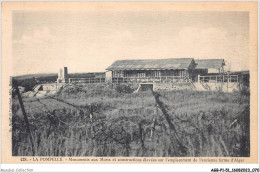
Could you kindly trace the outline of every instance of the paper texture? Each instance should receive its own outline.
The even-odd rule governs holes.
[[[2,2],[2,135],[2,163],[163,163],[167,164],[196,163],[258,163],[258,113],[257,36],[257,2]],[[14,79],[20,83],[15,86]],[[42,80],[46,75],[48,79]]]

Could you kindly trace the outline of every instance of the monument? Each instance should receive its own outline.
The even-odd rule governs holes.
[[[68,81],[68,71],[67,67],[62,68],[60,69],[58,74],[57,83],[67,83]]]

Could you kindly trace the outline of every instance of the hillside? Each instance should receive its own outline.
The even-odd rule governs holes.
[[[24,75],[14,76],[12,77],[13,79],[22,80],[35,78],[56,77],[56,78],[58,77],[58,73],[44,73],[40,74],[32,74]],[[101,77],[105,77],[105,72],[94,72],[90,73],[70,73],[69,76],[71,78],[82,78],[97,77],[97,76]]]
[[[12,77],[13,79],[22,80],[35,78],[48,77],[54,77],[52,76],[58,77],[58,74],[56,73],[44,73],[40,74],[30,74],[24,75],[14,76]]]

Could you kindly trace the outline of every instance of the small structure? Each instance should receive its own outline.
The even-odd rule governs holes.
[[[224,73],[224,69],[225,63],[224,59],[198,59],[200,60],[195,60],[197,64],[196,69],[195,67],[195,71],[203,71],[203,69],[205,73]]]
[[[192,74],[196,66],[196,64],[193,58],[173,58],[169,59],[153,59],[131,60],[120,60],[116,61],[110,66],[106,69],[107,77],[109,77],[107,81],[111,80],[114,83],[126,83],[131,82],[138,83],[145,82],[150,83],[177,82],[190,81],[192,77]]]
[[[219,75],[224,73],[224,69],[225,63],[224,59],[199,59],[194,61],[198,64],[197,65],[195,68],[192,79],[196,82],[199,80],[199,76],[208,75]]]

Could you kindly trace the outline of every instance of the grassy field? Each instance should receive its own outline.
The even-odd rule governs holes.
[[[249,93],[245,92],[224,93],[220,92],[174,91],[162,91],[155,93],[149,91],[138,93],[126,93],[111,85],[93,85],[88,86],[78,85],[64,87],[56,96],[39,99],[33,98],[23,98],[25,108],[29,121],[34,145],[35,155],[40,156],[134,156],[138,157],[145,156],[149,157],[212,156],[220,156],[245,157],[249,156],[250,151],[249,120],[250,113],[249,106]],[[21,109],[17,98],[14,98],[12,103],[13,117],[13,131],[12,135],[13,147],[13,155],[24,156],[28,156],[33,155],[32,149],[24,121]]]

